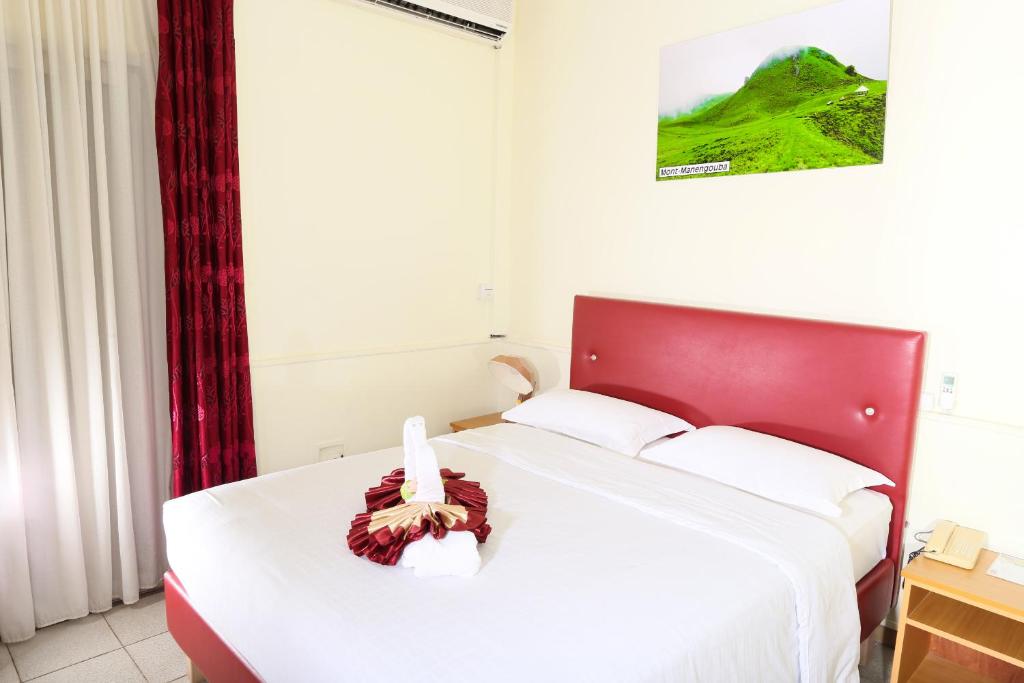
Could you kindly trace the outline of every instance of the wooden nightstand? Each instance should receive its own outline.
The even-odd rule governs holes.
[[[453,432],[459,432],[464,430],[485,427],[503,422],[500,412],[457,420],[450,423],[450,426]]]
[[[977,683],[993,681],[1024,681],[1024,586],[989,576],[985,573],[997,554],[984,549],[974,570],[965,570],[919,556],[904,569],[905,591],[901,608],[892,677],[894,683],[912,682],[917,683]]]

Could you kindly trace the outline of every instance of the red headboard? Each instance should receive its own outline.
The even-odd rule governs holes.
[[[846,457],[887,475],[897,486],[877,489],[890,497],[894,507],[887,554],[899,568],[906,499],[923,366],[925,336],[922,332],[651,303],[577,296],[574,307],[570,386],[628,400],[683,417],[698,427],[714,424],[738,426],[792,440]]]

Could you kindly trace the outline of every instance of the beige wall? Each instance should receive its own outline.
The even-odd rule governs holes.
[[[1024,143],[1011,122],[1024,103],[1021,62],[1015,47],[1024,9],[1001,2],[982,16],[969,0],[895,0],[886,161],[882,166],[659,183],[653,182],[659,46],[815,5],[809,0],[751,2],[566,0],[519,0],[514,40],[501,50],[341,0],[238,0],[236,11],[245,250],[258,451],[263,472],[313,462],[318,444],[342,440],[350,454],[397,443],[403,417],[422,412],[436,434],[450,419],[493,410],[511,399],[489,381],[483,361],[501,349],[532,356],[547,386],[566,384],[572,295],[596,293],[918,328],[930,332],[928,388],[934,392],[942,370],[960,374],[960,402],[952,415],[929,411],[922,416],[910,513],[911,531],[944,517],[990,530],[994,546],[1023,554],[1024,406],[1024,364],[1018,360],[1024,337],[1024,269],[1019,267],[1024,237],[1019,201]],[[480,281],[499,285],[494,303],[475,299]],[[511,331],[511,343],[487,341],[489,331]]]
[[[564,350],[569,345],[572,295],[595,293],[917,328],[929,331],[928,389],[935,392],[941,371],[959,373],[959,403],[953,414],[927,413],[921,420],[910,513],[911,530],[921,530],[941,516],[990,530],[993,545],[1024,554],[1024,366],[1020,351],[1024,344],[1024,223],[1020,206],[1024,139],[1013,120],[1024,107],[1024,76],[1017,35],[1024,11],[1017,3],[992,3],[984,13],[971,0],[895,0],[885,164],[879,166],[655,183],[651,178],[655,155],[659,48],[666,44],[735,27],[819,4],[808,0],[772,0],[763,2],[562,0],[521,0],[518,6],[515,65],[512,194],[512,338],[543,348],[521,347],[565,381]]]
[[[247,297],[259,466],[265,472],[315,461],[317,444],[341,440],[349,454],[399,443],[402,420],[410,414],[425,414],[431,434],[446,430],[448,420],[494,409],[494,388],[485,371],[493,304],[477,299],[477,285],[494,279],[496,104],[500,96],[500,53],[487,44],[344,0],[238,0],[235,10],[240,154]]]

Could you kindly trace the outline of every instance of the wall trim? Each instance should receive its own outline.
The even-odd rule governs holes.
[[[273,356],[254,357],[250,359],[250,367],[255,369],[290,365],[314,363],[338,360],[431,351],[490,344],[500,340],[494,340],[488,337],[474,338],[390,346],[381,346],[345,349],[334,351],[319,353]]]
[[[251,368],[255,369],[389,355],[424,352],[501,343],[545,350],[555,353],[569,354],[572,347],[562,344],[540,340],[529,340],[514,338],[498,338],[481,337],[474,338],[402,345],[356,348],[321,353],[278,356],[255,357],[250,360]],[[1001,422],[978,417],[959,415],[936,410],[921,410],[919,420],[953,425],[966,428],[995,431],[1024,439],[1024,426]]]
[[[507,337],[499,341],[510,344],[535,348],[556,352],[571,353],[571,346],[563,344],[538,340],[529,340],[513,337]]]
[[[919,419],[934,422],[954,425],[962,427],[997,432],[1024,439],[1024,426],[981,418],[961,415],[934,410],[921,410]]]

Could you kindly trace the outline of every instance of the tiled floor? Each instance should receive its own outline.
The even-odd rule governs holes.
[[[860,668],[861,683],[889,683],[894,653],[894,649],[874,640],[870,646],[868,663]]]
[[[41,629],[28,641],[6,645],[0,643],[0,683],[16,683],[30,681],[38,683],[164,683],[185,681],[186,667],[185,657],[167,630],[163,592],[157,592],[144,597],[134,605],[121,605],[101,615],[96,614]]]

